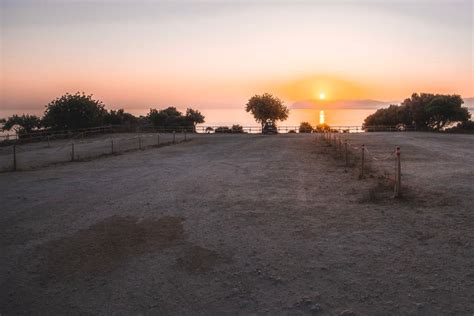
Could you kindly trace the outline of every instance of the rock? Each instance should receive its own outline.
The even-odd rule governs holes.
[[[349,310],[344,310],[338,315],[343,316],[354,316],[356,315],[353,311]]]
[[[320,305],[321,304],[313,304],[310,308],[310,310],[312,313],[316,313],[321,311],[322,309]]]
[[[425,306],[424,305],[423,303],[414,303],[417,309],[421,309]]]

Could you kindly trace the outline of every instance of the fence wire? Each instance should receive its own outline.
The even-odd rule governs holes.
[[[152,133],[154,134],[124,135],[116,134],[104,135],[100,138],[74,137],[66,139],[44,142],[29,143],[0,147],[0,172],[32,169],[65,162],[87,160],[104,156],[118,154],[130,151],[139,150],[182,142],[192,139],[192,134],[188,133]]]

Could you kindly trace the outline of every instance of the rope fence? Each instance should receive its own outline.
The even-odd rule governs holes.
[[[335,154],[336,157],[344,162],[345,167],[354,166],[359,169],[359,179],[364,179],[366,176],[369,170],[374,170],[380,168],[380,171],[385,173],[388,171],[381,165],[391,161],[394,161],[394,166],[393,171],[388,173],[390,178],[394,180],[394,197],[401,197],[402,192],[401,177],[401,152],[400,147],[397,146],[394,150],[389,151],[384,154],[377,154],[371,151],[365,144],[359,145],[354,145],[346,135],[333,131],[328,131],[323,133],[319,133],[319,137],[321,141],[334,148]]]
[[[35,130],[30,133],[14,134],[0,134],[0,146],[14,143],[33,142],[48,142],[59,139],[68,139],[81,137],[82,138],[98,134],[117,133],[143,133],[147,132],[152,133],[171,133],[174,131],[177,133],[189,132],[202,133],[244,133],[255,134],[262,133],[262,126],[244,126],[236,125],[242,129],[238,131],[232,130],[232,126],[224,125],[210,125],[198,124],[200,125],[187,127],[179,126],[164,127],[144,126],[110,125],[70,130]],[[340,133],[384,132],[395,132],[416,131],[416,128],[402,128],[395,126],[330,126],[331,131],[336,131]],[[300,133],[299,126],[294,125],[292,126],[276,126],[278,133]],[[316,133],[325,132],[316,126],[311,130],[305,130],[304,133]]]
[[[67,162],[88,160],[104,156],[120,154],[131,151],[142,150],[150,148],[176,144],[191,140],[189,133],[185,132],[181,133],[164,133],[142,134],[131,137],[126,137],[126,134],[119,134],[109,135],[114,137],[102,137],[98,139],[90,139],[78,137],[74,137],[66,140],[57,140],[53,142],[16,144],[9,146],[0,147],[0,172],[25,170],[48,166],[53,164]]]

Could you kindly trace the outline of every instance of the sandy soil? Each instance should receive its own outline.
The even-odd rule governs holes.
[[[399,144],[403,151],[404,199],[390,199],[392,189],[378,173],[358,181],[356,170],[344,167],[341,161],[333,158],[332,149],[311,135],[203,135],[190,142],[83,162],[76,162],[30,171],[1,174],[0,314],[11,314],[247,314],[396,315],[401,314],[444,315],[448,314],[471,315],[474,311],[474,181],[472,136],[407,133],[350,135],[354,144],[364,142],[372,152],[382,154]]]

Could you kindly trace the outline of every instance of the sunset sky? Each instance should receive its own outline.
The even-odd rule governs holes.
[[[315,99],[324,92],[327,100],[345,100],[372,99],[386,101],[399,101],[415,92],[457,93],[465,97],[474,97],[473,1],[309,1],[305,2],[283,1],[216,1],[212,2],[182,1],[137,1],[89,0],[77,1],[1,0],[1,107],[3,111],[42,109],[50,100],[67,92],[83,91],[94,95],[105,102],[109,108],[143,109],[168,106],[206,108],[241,108],[254,93],[272,92],[291,104],[298,101]]]

